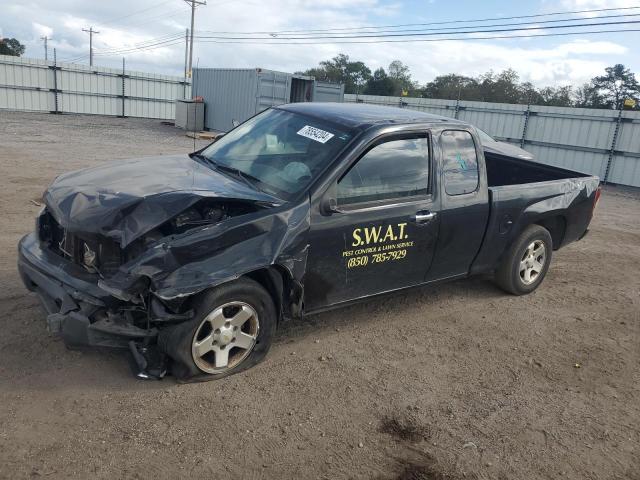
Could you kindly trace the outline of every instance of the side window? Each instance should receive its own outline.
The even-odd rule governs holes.
[[[473,192],[477,189],[479,180],[478,163],[476,153],[475,144],[470,133],[466,131],[449,130],[443,132],[440,140],[443,156],[443,160],[445,191],[447,195],[459,195]]]
[[[429,139],[425,136],[411,138],[391,139],[375,146],[362,156],[343,178],[338,181],[337,188],[337,201],[339,205],[343,205],[405,197],[423,195],[428,193],[429,159]]]

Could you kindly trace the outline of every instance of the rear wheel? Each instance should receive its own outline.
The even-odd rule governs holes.
[[[495,279],[497,284],[507,292],[517,295],[527,294],[535,290],[543,280],[549,268],[552,252],[552,239],[549,233],[545,228],[538,225],[531,225],[524,231],[507,252],[504,259],[496,272]]]
[[[195,302],[195,319],[160,332],[159,345],[172,359],[172,372],[180,381],[200,381],[221,378],[247,369],[261,361],[268,351],[275,332],[277,317],[275,306],[268,292],[259,284],[251,279],[242,278],[211,290],[201,295]]]

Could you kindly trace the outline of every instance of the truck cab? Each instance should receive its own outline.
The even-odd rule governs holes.
[[[305,307],[310,311],[379,293],[391,291],[432,281],[466,275],[483,239],[489,213],[488,192],[482,150],[472,127],[438,118],[434,121],[399,126],[394,125],[371,129],[360,142],[312,195],[309,264],[309,276],[305,282]]]

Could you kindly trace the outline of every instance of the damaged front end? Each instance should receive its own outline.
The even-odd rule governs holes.
[[[20,241],[18,267],[25,286],[37,293],[47,313],[47,326],[50,332],[60,335],[70,348],[83,346],[127,348],[131,351],[137,376],[141,378],[161,378],[167,371],[167,358],[157,345],[160,332],[194,317],[193,299],[198,293],[249,272],[277,264],[293,277],[301,278],[306,258],[306,240],[300,238],[308,227],[308,205],[288,209],[266,196],[251,191],[243,192],[237,187],[223,189],[224,181],[207,172],[197,172],[186,180],[194,182],[198,173],[208,175],[213,184],[197,191],[180,189],[137,196],[77,188],[69,193],[58,179],[45,194],[46,205],[36,221],[36,230]]]

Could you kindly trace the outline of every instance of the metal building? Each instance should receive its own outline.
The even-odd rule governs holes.
[[[228,131],[237,123],[242,122],[259,112],[273,106],[288,103],[317,101],[330,102],[342,102],[344,97],[344,85],[317,81],[312,77],[268,70],[259,68],[248,69],[195,68],[193,78],[193,95],[203,97],[205,104],[205,128],[212,130]]]

